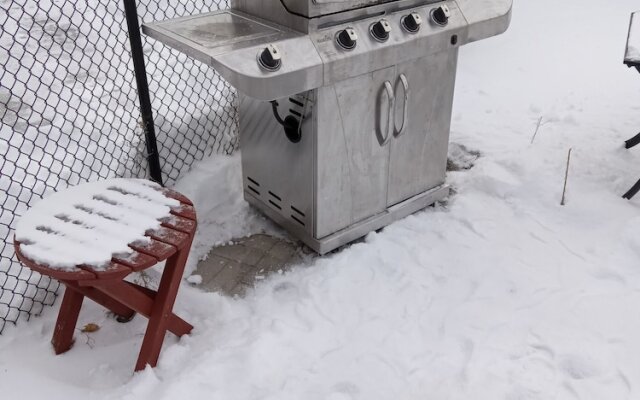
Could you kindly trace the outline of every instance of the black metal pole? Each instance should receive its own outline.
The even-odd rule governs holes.
[[[142,121],[146,142],[147,156],[151,180],[163,185],[162,174],[157,146],[154,123],[145,64],[140,27],[138,20],[136,0],[123,0],[130,41],[132,56],[136,78]]]

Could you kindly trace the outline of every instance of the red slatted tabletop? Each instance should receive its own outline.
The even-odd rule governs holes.
[[[143,370],[147,364],[156,367],[166,330],[180,336],[190,333],[193,327],[172,312],[197,225],[196,214],[192,202],[181,194],[146,181],[130,179],[117,179],[77,186],[44,199],[26,213],[19,222],[14,239],[15,254],[22,263],[33,270],[61,281],[66,287],[52,340],[56,355],[68,351],[73,343],[73,335],[83,300],[86,296],[115,313],[120,321],[129,321],[136,312],[149,319],[135,371]],[[123,280],[132,273],[144,270],[167,260],[158,290],[154,291]]]

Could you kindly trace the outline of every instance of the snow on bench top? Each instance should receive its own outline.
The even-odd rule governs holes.
[[[168,198],[159,190],[160,186],[147,180],[131,179],[113,179],[104,181],[82,184],[56,193],[40,201],[19,220],[15,231],[16,238],[21,244],[21,252],[31,260],[58,269],[72,269],[77,265],[89,265],[98,269],[108,263],[114,254],[129,254],[133,252],[127,245],[136,241],[150,241],[144,236],[146,231],[160,227],[159,219],[170,215],[170,207],[180,206],[179,201]]]
[[[625,62],[630,63],[636,63],[640,64],[640,10],[632,15],[630,28],[625,59]]]

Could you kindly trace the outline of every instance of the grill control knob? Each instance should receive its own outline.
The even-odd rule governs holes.
[[[270,44],[258,55],[258,61],[261,67],[269,71],[275,71],[280,68],[282,63],[281,58],[281,54],[277,46]]]
[[[447,26],[451,13],[447,5],[442,5],[442,6],[435,8],[431,10],[431,18],[434,23],[439,26]]]
[[[346,29],[339,31],[336,36],[336,41],[338,45],[342,48],[347,50],[351,50],[356,47],[358,38],[357,34],[353,28],[346,28]]]
[[[370,30],[371,34],[376,41],[384,42],[388,40],[390,35],[391,29],[391,24],[385,19],[383,19],[371,25]]]
[[[401,20],[401,24],[403,28],[407,31],[411,33],[417,33],[420,29],[422,22],[422,18],[418,12],[412,12],[411,14],[404,16]]]

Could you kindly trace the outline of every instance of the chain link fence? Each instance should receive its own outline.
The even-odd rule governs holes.
[[[39,314],[45,305],[52,305],[56,297],[58,283],[22,267],[13,256],[12,228],[29,206],[49,192],[86,181],[117,177],[148,177],[147,157],[123,6],[120,1],[26,0],[0,0],[0,240],[0,334],[8,323],[15,323],[19,318]],[[161,164],[164,181],[170,185],[196,162],[214,153],[232,153],[237,145],[236,96],[232,88],[210,68],[143,36],[145,54]],[[153,21],[227,8],[227,0],[138,0],[138,14],[141,21]]]

